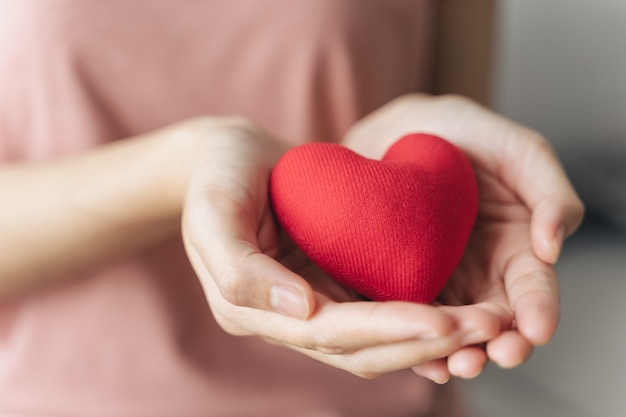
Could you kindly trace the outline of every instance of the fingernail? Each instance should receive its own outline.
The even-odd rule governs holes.
[[[308,310],[306,301],[300,291],[290,286],[282,285],[277,285],[272,287],[270,294],[270,304],[275,311],[294,318],[302,319],[306,318]]]

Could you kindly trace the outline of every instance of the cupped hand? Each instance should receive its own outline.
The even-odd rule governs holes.
[[[463,323],[464,317],[474,317],[480,310],[492,319],[463,325],[480,338],[493,331],[493,319],[500,323],[497,335],[481,346],[469,345],[448,356],[414,367],[417,373],[442,383],[452,375],[469,378],[479,375],[489,358],[503,367],[514,367],[529,359],[534,346],[546,344],[555,332],[560,316],[559,289],[553,265],[557,261],[564,238],[576,230],[582,220],[583,207],[549,145],[539,134],[502,117],[465,98],[454,96],[409,95],[394,100],[357,123],[345,137],[344,144],[365,156],[379,159],[394,141],[409,132],[424,132],[436,134],[454,143],[464,151],[473,164],[479,188],[479,213],[463,259],[439,298],[439,309],[454,316]]]
[[[456,315],[431,306],[402,302],[381,303],[360,301],[355,295],[326,276],[307,259],[280,230],[273,216],[268,199],[268,182],[271,169],[286,147],[255,126],[240,120],[212,121],[205,123],[201,120],[190,126],[187,133],[203,138],[188,188],[182,224],[184,241],[188,256],[201,282],[214,317],[223,329],[234,335],[258,335],[269,341],[301,352],[320,361],[363,377],[373,377],[396,370],[410,368],[452,354],[464,345],[484,342],[496,334],[467,334],[475,325],[491,319],[483,312],[473,312],[461,322]]]

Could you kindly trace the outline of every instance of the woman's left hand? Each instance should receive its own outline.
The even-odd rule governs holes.
[[[464,327],[473,326],[477,335],[491,333],[494,319],[501,324],[497,335],[482,346],[467,345],[445,358],[428,362],[413,368],[416,373],[440,383],[447,381],[451,375],[468,378],[479,375],[489,359],[506,368],[518,366],[530,357],[534,346],[546,344],[555,333],[560,316],[559,289],[553,265],[558,260],[563,240],[577,229],[582,220],[584,209],[547,141],[535,132],[505,119],[467,99],[454,96],[409,95],[394,100],[357,123],[346,136],[343,144],[365,156],[379,159],[394,141],[411,132],[425,132],[439,135],[461,148],[473,164],[479,187],[479,213],[462,261],[438,299],[441,309],[462,321],[464,317],[472,317],[473,323],[466,323]],[[491,320],[476,320],[478,310],[491,316]]]

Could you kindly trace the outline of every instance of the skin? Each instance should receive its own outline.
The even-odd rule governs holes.
[[[255,334],[305,353],[321,361],[368,378],[411,366],[417,373],[442,384],[452,375],[469,378],[479,375],[489,359],[504,367],[515,367],[529,358],[534,347],[547,343],[556,330],[560,314],[558,285],[552,265],[558,258],[563,239],[579,226],[584,209],[548,144],[539,134],[498,116],[469,100],[454,96],[432,97],[412,94],[395,100],[358,123],[346,136],[344,144],[366,156],[379,158],[393,141],[410,131],[426,131],[446,137],[466,152],[474,164],[480,187],[480,214],[464,258],[436,305],[428,306],[399,303],[337,303],[356,299],[313,267],[279,232],[268,208],[266,184],[270,169],[281,151],[273,151],[272,140],[256,129],[245,129],[233,138],[219,142],[191,181],[183,224],[186,247],[192,262],[202,282],[214,314],[225,329],[233,334]],[[354,339],[350,329],[358,329],[359,339]],[[213,230],[212,236],[197,231]]]
[[[440,296],[441,310],[462,312],[462,316],[476,309],[486,311],[499,322],[499,335],[487,341],[485,350],[472,346],[461,349],[449,357],[414,367],[415,371],[438,382],[445,382],[452,375],[469,378],[477,376],[490,359],[505,368],[515,367],[529,358],[534,346],[547,344],[556,330],[560,314],[558,282],[552,264],[557,261],[564,238],[572,233],[580,225],[584,209],[547,142],[537,133],[505,119],[461,97],[447,96],[432,99],[421,96],[408,96],[399,99],[365,119],[347,136],[347,145],[358,149],[362,143],[372,143],[378,134],[379,142],[388,143],[395,132],[388,126],[396,126],[397,131],[423,130],[441,135],[463,149],[473,163],[479,186],[479,212],[477,221],[461,264]],[[382,149],[372,149],[371,157]],[[477,331],[485,324],[479,323]]]
[[[224,132],[224,136],[216,137],[210,152],[203,156],[191,178],[183,219],[183,235],[188,254],[203,286],[215,318],[226,331],[235,335],[259,335],[272,342],[294,349],[325,363],[366,378],[372,378],[395,370],[404,369],[453,353],[467,343],[480,343],[495,335],[496,325],[490,327],[495,333],[468,340],[468,325],[486,315],[478,310],[462,320],[454,311],[449,313],[435,307],[403,302],[379,303],[358,301],[357,297],[323,274],[302,255],[278,228],[269,208],[267,186],[270,169],[285,149],[253,125],[244,126],[237,131]]]
[[[0,221],[3,249],[0,253],[0,296],[7,297],[50,285],[81,270],[129,254],[176,235],[182,231],[188,256],[201,282],[215,318],[225,331],[235,335],[258,335],[273,343],[283,345],[330,365],[369,379],[407,367],[437,382],[444,382],[452,375],[471,377],[478,375],[489,359],[505,367],[517,366],[530,356],[533,346],[547,343],[555,331],[559,315],[558,287],[552,265],[557,260],[563,238],[573,232],[581,221],[583,208],[548,145],[538,134],[504,119],[467,100],[452,96],[436,97],[413,95],[397,99],[361,121],[346,135],[344,144],[369,157],[380,157],[393,140],[410,131],[428,131],[446,137],[467,152],[477,172],[481,194],[480,217],[462,263],[435,306],[398,302],[364,302],[323,274],[302,255],[276,225],[267,201],[267,181],[271,168],[287,147],[247,121],[230,118],[199,118],[67,158],[43,164],[3,164],[0,170],[0,189],[5,196]]]
[[[41,286],[48,286],[91,266],[132,253],[174,235],[180,228],[180,213],[190,171],[193,149],[197,147],[198,138],[189,132],[196,121],[190,121],[163,130],[107,145],[73,156],[42,163],[15,163],[5,162],[0,165],[0,190],[3,196],[0,220],[1,249],[0,254],[0,297],[18,296]]]

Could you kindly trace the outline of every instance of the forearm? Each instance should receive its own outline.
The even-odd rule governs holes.
[[[0,167],[0,191],[2,198],[0,209],[0,296],[22,292],[30,288],[50,283],[86,268],[149,246],[176,233],[180,227],[180,217],[187,179],[198,139],[184,133],[184,129],[175,127],[108,145],[80,155],[40,164],[7,164]]]

